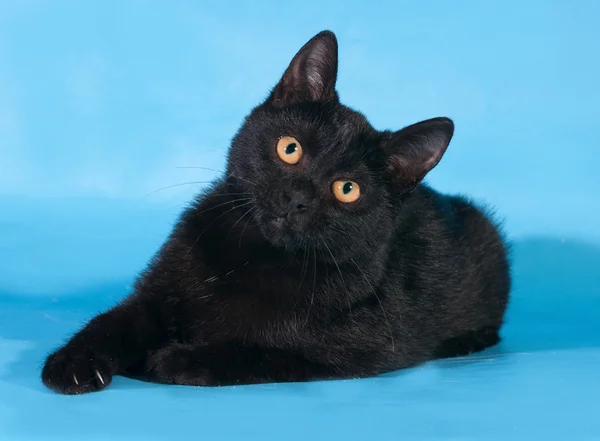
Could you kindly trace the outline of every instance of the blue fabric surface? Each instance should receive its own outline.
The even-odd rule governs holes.
[[[591,440],[600,439],[600,173],[598,112],[600,59],[597,55],[599,2],[502,1],[416,2],[305,2],[287,5],[280,2],[148,2],[137,0],[106,2],[11,0],[0,2],[0,440],[322,440]],[[364,112],[378,129],[394,128],[442,114],[454,118],[458,129],[446,156],[428,181],[442,191],[467,193],[498,208],[513,244],[514,291],[501,346],[470,357],[440,361],[373,379],[223,388],[189,388],[153,385],[117,377],[109,389],[97,394],[65,398],[44,389],[38,378],[43,358],[94,314],[126,295],[134,278],[167,235],[182,204],[223,167],[225,148],[247,110],[265,96],[297,49],[311,36],[328,27],[336,32],[340,42],[340,94],[343,101]],[[218,170],[181,169],[197,165]]]

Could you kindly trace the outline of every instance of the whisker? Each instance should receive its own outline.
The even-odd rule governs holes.
[[[213,197],[223,196],[242,195],[252,195],[252,193],[246,192],[235,192],[233,193],[219,193],[203,195],[202,197],[204,198]],[[164,212],[170,211],[171,210],[185,205],[190,203],[190,201],[184,201],[186,202],[179,203],[165,209]]]
[[[252,193],[250,192],[233,192],[229,193],[217,193],[205,195],[204,197],[217,197],[222,196],[241,195],[252,195]]]
[[[259,185],[254,182],[245,178],[243,178],[239,176],[231,174],[227,174],[226,176],[241,180],[246,182],[254,186],[255,186]]]
[[[252,217],[252,211],[256,209],[258,207],[254,206],[250,209],[250,211],[251,213],[240,235],[239,241],[238,244],[238,249],[241,249],[241,244],[243,236],[248,226],[251,221]]]
[[[237,179],[243,180],[251,184],[256,186],[257,184],[245,178],[232,174],[231,173],[227,174],[225,170],[220,170],[206,167],[198,166],[181,166],[175,168],[182,169],[197,169],[209,171],[213,171],[217,173],[223,173],[227,176],[233,177]]]
[[[373,286],[368,279],[363,271],[357,263],[350,257],[349,259],[357,268],[369,286],[372,292],[376,298],[379,304],[381,309],[389,331],[392,345],[392,352],[395,352],[395,343],[392,329],[386,313],[382,303]]]
[[[338,264],[325,239],[321,238],[322,243],[324,244],[331,257],[333,260],[342,281],[342,284],[344,288],[344,291],[347,302],[348,302],[349,314],[351,317],[352,311],[352,309],[350,300],[349,293],[345,284],[345,281],[343,277],[342,273]]]
[[[226,236],[228,236],[235,227],[246,215],[252,211],[255,207],[253,206],[241,215],[228,232]]]
[[[325,281],[327,285],[328,287],[329,285],[329,277],[328,266],[325,261],[326,259],[326,257],[323,250],[320,248],[318,248],[319,255],[321,259],[321,261],[325,262],[324,266],[325,272]]]
[[[345,235],[349,237],[354,237],[349,233],[347,232],[342,230],[335,227],[331,227],[331,225],[329,228],[335,231]]]
[[[190,202],[186,201],[172,206],[167,208],[160,212],[166,212],[174,209],[185,205],[189,203]]]
[[[252,198],[239,198],[231,200],[230,200],[210,207],[197,213],[194,214],[197,215],[207,212],[225,205],[237,202],[246,201],[252,200]]]
[[[317,262],[316,247],[313,247],[314,265],[313,289],[312,292],[310,305],[308,310],[307,315],[305,322],[305,325],[308,324],[309,319],[310,315],[313,305],[316,286],[316,282]]]
[[[144,197],[147,197],[151,195],[164,190],[181,186],[199,184],[209,184],[213,182],[214,181],[191,181],[189,182],[181,183],[168,186],[155,190],[145,195]]]
[[[213,168],[198,166],[177,166],[176,169],[199,169],[203,170],[212,171],[219,173],[225,173],[225,170],[213,169]]]
[[[300,282],[294,294],[298,292],[301,287],[307,271],[308,267],[308,262],[309,264],[307,249],[304,245],[303,247],[303,251],[304,250],[302,267],[301,278]],[[296,304],[298,303],[297,301]]]
[[[243,206],[245,206],[252,203],[252,201],[248,201],[248,202],[243,203],[233,207],[215,218],[212,222],[209,223],[206,227],[199,235],[188,251],[186,255],[190,255],[189,254],[198,242],[200,238],[210,227],[217,220],[232,211]]]
[[[281,265],[282,266],[279,266],[277,271],[279,271],[281,270],[295,261],[296,258],[301,247],[295,247],[295,249],[294,253],[290,256],[288,254],[288,259],[283,261]]]

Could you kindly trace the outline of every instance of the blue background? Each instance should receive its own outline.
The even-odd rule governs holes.
[[[107,439],[314,440],[357,439],[600,440],[600,199],[599,151],[600,3],[595,1],[392,1],[244,2],[109,0],[104,1],[0,0],[0,439]],[[445,115],[455,119],[457,133],[443,161],[428,178],[441,191],[467,193],[496,207],[512,240],[515,286],[502,345],[473,357],[438,362],[368,380],[207,389],[157,386],[119,378],[104,393],[75,397],[58,396],[44,389],[37,378],[43,357],[95,313],[125,295],[133,279],[164,239],[182,206],[203,184],[220,173],[179,167],[201,166],[221,170],[229,141],[248,110],[264,98],[301,45],[322,29],[335,30],[340,44],[339,91],[343,102],[364,112],[375,127],[396,129],[421,119]]]

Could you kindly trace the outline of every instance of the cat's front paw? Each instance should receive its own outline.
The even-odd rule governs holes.
[[[157,351],[148,358],[148,370],[155,379],[163,383],[184,385],[201,386],[213,386],[218,385],[214,376],[204,362],[205,358],[202,349],[191,346],[180,344],[172,344]]]
[[[67,345],[48,357],[42,371],[42,381],[49,389],[62,394],[80,394],[102,390],[110,384],[113,370],[111,360],[107,357],[96,354],[91,351]]]

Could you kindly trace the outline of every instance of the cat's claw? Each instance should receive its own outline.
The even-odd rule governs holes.
[[[95,372],[96,376],[103,386],[104,384],[105,386],[105,382],[102,376],[98,370],[96,368]]]
[[[79,386],[79,383],[77,378],[75,374],[73,374],[73,379],[76,385]]]

